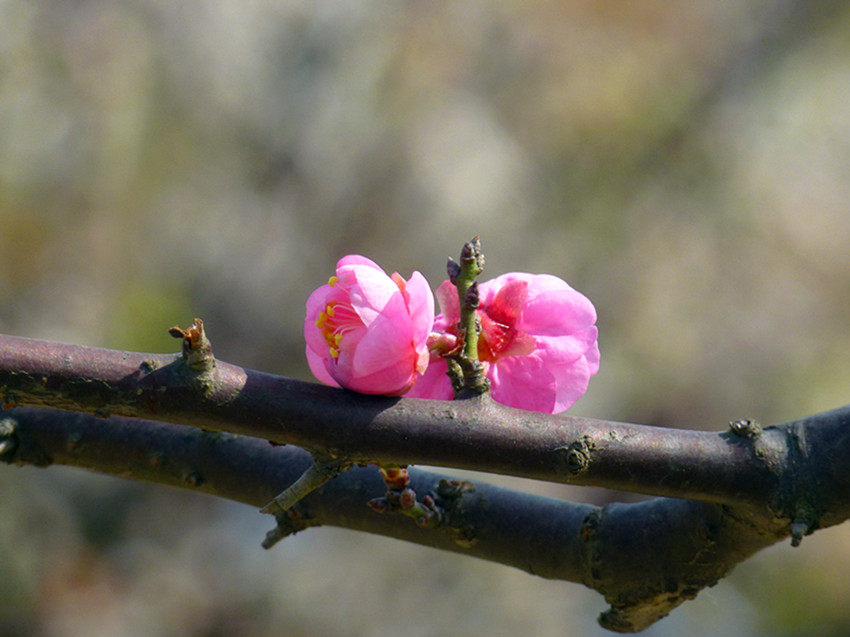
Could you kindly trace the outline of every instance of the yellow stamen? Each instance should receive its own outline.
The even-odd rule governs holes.
[[[326,312],[327,316],[332,317],[335,315],[335,306],[330,304],[328,304],[326,308]]]
[[[339,350],[333,347],[330,347],[329,350],[330,356],[335,359],[338,358],[339,354]]]
[[[327,321],[328,316],[325,312],[321,312],[318,316],[315,322],[315,324],[318,328],[322,329]]]
[[[328,283],[330,286],[334,286],[338,281],[339,280],[337,276],[331,276],[328,281]]]

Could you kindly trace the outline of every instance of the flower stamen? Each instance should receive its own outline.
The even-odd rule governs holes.
[[[347,332],[363,326],[363,324],[356,312],[347,303],[336,301],[327,304],[324,311],[320,313],[314,324],[320,329],[325,341],[328,345],[331,358],[337,359],[342,348],[343,337]]]

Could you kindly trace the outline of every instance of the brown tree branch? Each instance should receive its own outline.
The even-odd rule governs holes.
[[[377,515],[365,504],[385,489],[376,467],[353,469],[308,495],[282,523],[285,534],[318,525],[333,525],[384,535],[509,565],[543,577],[581,583],[602,593],[612,607],[599,618],[603,626],[621,632],[640,631],[727,574],[739,561],[787,536],[787,523],[761,515],[756,509],[666,498],[633,504],[613,504],[602,507],[567,502],[483,484],[459,483],[446,476],[411,468],[412,486],[418,494],[431,494],[444,514],[437,528],[421,528],[402,515]],[[113,475],[199,491],[259,507],[296,478],[313,462],[309,453],[292,446],[276,447],[263,440],[128,418],[101,419],[88,414],[28,407],[7,410],[0,424],[0,459],[10,464],[46,466],[59,464],[75,466]]]
[[[540,575],[583,583],[601,592],[612,607],[601,619],[604,626],[625,632],[642,629],[717,580],[747,556],[791,534],[794,543],[818,528],[840,523],[850,517],[850,407],[762,430],[756,423],[742,420],[723,433],[694,432],[516,411],[480,398],[450,402],[371,397],[244,369],[185,348],[182,355],[148,355],[59,344],[0,336],[0,396],[5,403],[49,406],[103,415],[144,416],[212,431],[246,434],[249,438],[124,418],[103,419],[53,410],[17,409],[0,425],[0,455],[5,461],[37,464],[66,463],[124,476],[201,490],[258,506],[296,479],[311,461],[304,450],[272,447],[265,440],[299,445],[332,457],[347,457],[355,462],[424,463],[495,472],[575,484],[595,485],[692,499],[661,498],[634,505],[615,504],[599,508],[541,498],[477,484],[474,491],[440,481],[434,474],[415,471],[412,486],[420,494],[432,494],[443,514],[438,529],[419,529],[407,517],[375,515],[363,504],[382,492],[382,479],[358,468],[324,485],[282,520],[282,535],[315,523],[334,524],[388,535],[515,566]]]
[[[145,354],[85,347],[0,335],[0,398],[7,403],[35,405],[106,415],[139,417],[256,437],[350,458],[354,461],[447,466],[580,485],[598,486],[649,494],[728,503],[764,503],[774,492],[780,479],[771,466],[788,454],[787,433],[771,428],[756,436],[669,429],[584,418],[526,412],[499,405],[484,397],[453,402],[369,396],[259,372],[215,360],[212,370],[198,373],[179,355]]]

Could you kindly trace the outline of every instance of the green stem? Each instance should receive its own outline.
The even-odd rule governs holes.
[[[448,266],[449,275],[458,292],[460,311],[459,331],[464,343],[462,352],[453,360],[449,360],[449,367],[455,398],[464,398],[483,394],[489,390],[489,383],[478,357],[478,341],[480,326],[476,311],[480,303],[476,279],[483,271],[485,259],[481,249],[479,237],[475,237],[464,245],[460,257],[460,264],[450,259]]]
[[[297,480],[261,509],[261,513],[278,514],[286,511],[307,495],[333,478],[351,468],[351,462],[329,459],[325,459],[314,455],[314,462]]]
[[[464,356],[470,360],[478,360],[478,340],[479,326],[477,322],[476,311],[479,305],[477,290],[475,283],[476,278],[483,272],[484,259],[480,249],[480,240],[476,237],[463,246],[460,259],[460,274],[455,281],[459,299],[460,309],[460,325],[465,337],[465,342],[463,352]]]

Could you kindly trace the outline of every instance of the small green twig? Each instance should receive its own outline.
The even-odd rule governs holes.
[[[314,454],[314,462],[297,480],[262,508],[260,512],[270,514],[278,514],[286,511],[307,495],[333,478],[348,470],[353,464],[346,459],[335,459]]]
[[[449,373],[456,399],[480,395],[489,391],[490,382],[485,376],[483,367],[478,357],[478,339],[480,327],[476,311],[480,303],[479,293],[476,279],[483,271],[485,261],[478,236],[463,245],[459,263],[450,258],[447,265],[448,276],[457,289],[460,309],[460,317],[458,330],[464,344],[462,350],[459,354],[448,359]]]

